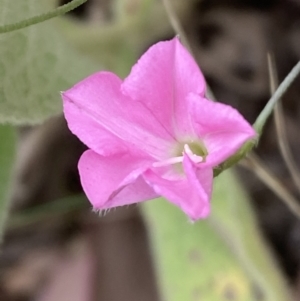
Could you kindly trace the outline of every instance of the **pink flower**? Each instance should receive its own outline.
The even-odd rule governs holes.
[[[85,192],[95,209],[105,209],[145,201],[162,196],[179,207],[193,220],[206,217],[209,213],[214,168],[236,152],[245,141],[255,136],[254,130],[234,108],[205,99],[205,81],[196,63],[176,37],[170,41],[157,43],[147,51],[133,68],[129,76],[123,81],[111,72],[100,72],[92,75],[62,94],[64,105],[64,111],[70,130],[90,148],[80,157],[79,168],[82,186]]]

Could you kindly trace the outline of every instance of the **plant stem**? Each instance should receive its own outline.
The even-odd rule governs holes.
[[[2,33],[6,33],[25,28],[48,20],[58,16],[63,15],[85,3],[88,0],[73,0],[71,2],[61,6],[52,11],[36,16],[11,24],[7,24],[0,26],[0,34]]]
[[[254,124],[254,127],[258,134],[261,134],[264,126],[268,118],[271,114],[272,113],[275,106],[278,101],[284,94],[299,74],[300,72],[300,61],[299,61],[290,72],[279,86],[275,93],[273,95],[268,102],[256,120]]]
[[[274,109],[274,118],[278,145],[281,155],[285,162],[294,182],[296,187],[300,192],[300,173],[297,167],[297,165],[293,157],[292,152],[290,148],[285,125],[284,116],[282,105],[282,101],[281,103],[280,99]],[[276,69],[275,62],[272,56],[268,54],[268,60],[270,80],[270,91],[272,96],[274,94],[278,86],[278,82]]]
[[[35,207],[28,209],[12,214],[8,222],[8,229],[14,229],[27,226],[44,220],[51,217],[56,216],[67,214],[71,212],[78,211],[89,207],[88,203],[84,195],[78,194],[80,195],[76,195],[63,198],[44,204],[38,205]]]
[[[300,205],[298,201],[284,186],[280,181],[264,164],[257,156],[252,153],[248,156],[247,160],[241,161],[241,165],[247,168],[256,174],[258,178],[278,196],[287,206],[294,215],[300,219]]]

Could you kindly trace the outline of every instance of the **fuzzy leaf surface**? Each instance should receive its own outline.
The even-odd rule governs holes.
[[[0,35],[0,123],[23,124],[32,124],[39,123],[47,118],[60,113],[62,109],[60,91],[65,90],[92,72],[99,68],[84,56],[75,51],[73,47],[66,42],[56,26],[56,18],[27,28]],[[0,0],[1,13],[0,14],[0,25],[12,23],[46,12],[54,8],[49,7],[49,1],[29,0],[16,0],[12,1],[6,0]]]

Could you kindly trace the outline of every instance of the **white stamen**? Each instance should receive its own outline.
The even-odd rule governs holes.
[[[185,143],[184,148],[185,153],[189,155],[189,156],[193,156],[194,155],[190,148],[188,144],[186,144]]]
[[[178,163],[182,163],[183,161],[183,156],[179,156],[181,157],[175,157],[162,161],[153,163],[153,167],[160,167],[174,164]]]
[[[188,144],[185,144],[184,146],[184,150],[185,152],[193,162],[197,164],[198,163],[204,162],[203,161],[203,157],[197,155],[192,152]]]
[[[162,161],[153,163],[152,166],[155,167],[161,167],[175,164],[184,162],[183,161],[184,156],[181,156],[177,157],[173,157],[169,159]],[[185,144],[184,147],[182,154],[186,153],[193,162],[197,164],[203,162],[203,157],[197,155],[192,152],[188,144]]]

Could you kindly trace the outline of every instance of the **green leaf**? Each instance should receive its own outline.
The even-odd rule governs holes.
[[[257,228],[247,197],[232,173],[227,171],[215,180],[212,214],[209,219],[199,221],[193,224],[189,223],[186,216],[176,207],[163,200],[147,202],[143,205],[143,211],[147,222],[153,248],[158,277],[158,282],[161,286],[161,292],[165,301],[220,301],[224,300],[245,301],[286,301],[291,300],[284,282]]]
[[[12,168],[15,156],[16,136],[15,129],[9,126],[5,126],[1,125],[0,128],[0,241],[2,238],[4,228],[8,213],[9,207],[9,193],[11,176]]]
[[[58,114],[62,111],[62,107],[60,95],[60,91],[67,89],[78,81],[99,68],[84,56],[78,53],[66,42],[56,26],[55,20],[52,20],[16,31],[0,35],[0,123],[25,124],[32,124],[41,122],[51,116]],[[16,22],[48,11],[49,7],[46,5],[46,1],[34,0],[16,0],[12,1],[0,0],[1,13],[0,16],[0,25]]]

